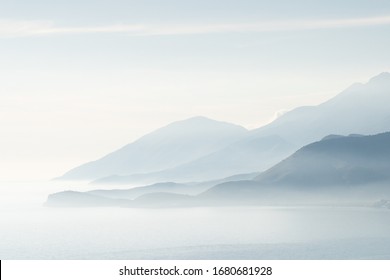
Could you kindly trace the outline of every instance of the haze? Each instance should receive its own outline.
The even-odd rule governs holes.
[[[7,1],[2,1],[0,13],[0,180],[49,179],[60,175],[74,166],[100,157],[170,122],[198,115],[239,124],[247,128],[259,127],[281,114],[298,106],[318,104],[328,99],[355,82],[367,82],[368,78],[389,69],[390,25],[390,6],[389,2],[355,1],[260,1],[248,0],[232,1],[152,1],[46,1]]]

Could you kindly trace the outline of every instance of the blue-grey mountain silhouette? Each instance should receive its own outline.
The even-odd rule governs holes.
[[[367,135],[390,131],[390,111],[387,106],[390,102],[390,73],[383,73],[371,79],[367,84],[355,84],[330,100],[317,106],[310,106],[300,107],[289,112],[267,125],[249,132],[240,127],[203,118],[197,118],[175,123],[143,137],[137,141],[101,159],[71,170],[61,178],[66,179],[97,179],[97,183],[113,184],[118,183],[128,184],[135,183],[150,184],[160,182],[173,181],[179,183],[191,181],[205,181],[230,176],[235,174],[257,172],[266,170],[301,147],[331,134],[336,135],[360,134]]]
[[[176,174],[181,174],[188,170],[202,170],[203,166],[213,166],[212,170],[217,174],[224,172],[246,173],[266,170],[304,145],[317,141],[331,134],[339,134],[343,135],[358,134],[367,135],[390,131],[390,110],[388,104],[390,104],[390,73],[383,73],[371,79],[367,84],[355,84],[330,100],[317,106],[307,106],[298,108],[286,113],[271,123],[250,132],[248,136],[213,154],[176,168]]]
[[[218,184],[231,181],[240,180],[247,180],[255,178],[259,173],[250,173],[246,174],[240,174],[216,180],[201,182],[178,183],[172,182],[163,182],[145,186],[130,188],[132,189],[110,189],[96,190],[85,192],[107,198],[122,199],[135,199],[143,195],[153,193],[159,193],[164,192],[169,193],[189,195],[197,195]]]
[[[390,193],[390,132],[370,136],[352,135],[344,137],[338,136],[326,137],[322,140],[303,147],[287,158],[249,181],[241,181],[222,183],[201,194],[202,197],[219,199],[224,198],[233,200],[237,199],[266,200],[274,202],[280,198],[292,198],[293,194],[304,197],[311,194],[334,195],[333,199],[341,194],[348,194],[352,198],[361,198],[365,196],[371,199],[388,197]]]
[[[63,175],[60,179],[77,180],[92,180],[113,175],[124,175],[154,172],[174,167],[194,160],[223,148],[238,140],[247,134],[247,130],[242,127],[228,123],[211,120],[203,117],[195,117],[187,120],[175,122],[142,137],[136,141],[114,152],[107,155],[100,159],[75,168]]]
[[[109,206],[134,207],[144,207],[148,206],[155,207],[166,207],[182,205],[189,206],[189,201],[193,201],[192,206],[199,202],[193,197],[199,194],[218,184],[238,180],[247,180],[255,178],[260,173],[250,173],[248,174],[241,174],[217,180],[202,182],[181,183],[167,182],[128,189],[101,189],[83,192],[69,191],[58,192],[49,196],[45,206],[52,207],[86,207]],[[163,201],[158,202],[159,198]]]
[[[283,115],[270,124],[250,132],[257,137],[267,135],[278,135],[300,147],[315,141],[317,141],[328,135],[333,134],[349,135],[350,134],[360,134],[367,135],[390,131],[390,111],[388,105],[390,101],[390,73],[383,73],[371,79],[367,84],[355,84],[333,98],[317,106],[310,106],[300,107],[289,112]]]
[[[156,172],[140,174],[134,174],[126,176],[111,176],[94,181],[93,184],[127,184],[136,182],[141,183],[151,183],[165,181],[185,182],[192,181],[219,180],[218,178],[233,176],[233,174],[252,173],[268,168],[270,165],[275,164],[293,151],[294,146],[278,136],[273,135],[271,136],[245,138],[219,150],[185,164],[182,164],[176,167]]]
[[[390,132],[370,136],[352,135],[343,137],[333,135],[303,147],[290,156],[274,166],[250,180],[253,174],[228,179],[207,190],[196,196],[190,196],[191,185],[170,183],[160,184],[127,190],[99,190],[76,194],[74,192],[57,194],[49,197],[48,205],[56,205],[79,206],[81,198],[86,201],[85,205],[100,203],[104,206],[149,207],[174,207],[229,204],[265,204],[269,205],[290,204],[305,204],[318,203],[317,198],[325,198],[335,204],[341,201],[375,201],[390,197]]]

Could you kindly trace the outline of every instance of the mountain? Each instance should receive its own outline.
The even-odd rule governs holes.
[[[201,195],[202,197],[219,199],[223,198],[234,199],[240,198],[245,199],[265,200],[274,201],[283,198],[292,199],[292,195],[305,196],[312,194],[331,195],[344,193],[351,196],[363,195],[367,197],[383,198],[390,196],[390,132],[370,136],[352,135],[343,137],[339,136],[326,137],[322,140],[305,146],[297,151],[292,155],[259,175],[250,181],[229,182],[215,186]]]
[[[91,193],[68,191],[64,191],[49,195],[47,200],[43,205],[47,207],[74,208],[99,207],[112,207],[151,208],[184,207],[198,206],[199,204],[196,198],[197,197],[172,193],[163,193],[165,192],[146,194],[141,196],[133,200],[127,199],[118,199],[98,196]]]
[[[367,84],[355,84],[333,98],[317,106],[310,106],[300,107],[289,112],[283,115],[270,124],[252,131],[250,137],[263,137],[269,135],[277,135],[291,142],[299,147],[321,139],[330,134],[340,134],[344,135],[353,134],[360,134],[367,135],[380,133],[386,131],[390,131],[390,110],[388,104],[390,104],[390,73],[383,73],[375,77],[371,78]]]
[[[170,182],[157,183],[150,185],[132,188],[130,189],[112,189],[96,190],[85,192],[107,198],[124,199],[134,199],[143,195],[153,193],[159,193],[163,192],[179,194],[190,195],[197,195],[218,184],[235,180],[247,180],[255,178],[259,173],[251,173],[247,174],[240,174],[216,180],[201,182],[178,183]]]
[[[49,196],[45,205],[51,207],[96,207],[100,206],[105,207],[111,206],[130,207],[143,207],[147,205],[151,206],[168,207],[178,204],[178,199],[183,206],[188,206],[189,198],[194,202],[194,207],[197,202],[195,196],[218,184],[235,180],[247,180],[255,178],[259,173],[252,173],[248,174],[241,174],[213,181],[199,182],[180,184],[172,182],[158,183],[151,185],[126,189],[104,189],[82,192],[68,191],[64,191],[52,194]],[[158,202],[159,198],[163,201]],[[171,203],[167,204],[168,200]]]
[[[271,168],[254,177],[255,174],[248,174],[222,179],[220,181],[188,184],[164,183],[127,190],[98,190],[81,193],[77,192],[63,192],[51,195],[48,199],[47,206],[102,206],[147,207],[180,207],[257,204],[268,205],[300,205],[305,204],[320,205],[324,203],[334,205],[349,203],[367,203],[372,206],[373,201],[387,201],[390,196],[390,132],[370,136],[354,135],[345,136],[332,135],[303,147]],[[206,191],[197,195],[202,189]]]
[[[152,183],[164,181],[187,182],[185,181],[210,180],[235,174],[255,172],[266,170],[284,158],[290,155],[297,149],[305,145],[318,140],[330,134],[373,134],[390,130],[390,111],[387,104],[390,104],[390,73],[383,73],[371,79],[367,84],[355,84],[330,100],[317,106],[310,106],[300,107],[285,114],[268,125],[249,132],[247,136],[221,149],[189,162],[170,168],[161,171],[141,174],[137,173],[126,176],[119,176],[106,178],[98,182],[121,183]]]
[[[175,167],[157,172],[142,174],[134,174],[126,176],[111,176],[94,181],[93,184],[104,184],[108,185],[113,184],[147,183],[151,183],[169,181],[182,182],[194,181],[217,180],[217,178],[232,176],[232,174],[253,173],[263,170],[283,159],[287,155],[293,152],[295,147],[288,142],[281,138],[273,135],[264,137],[254,138],[245,138],[217,151],[190,162]]]
[[[47,200],[44,205],[48,207],[101,207],[128,206],[130,202],[128,200],[118,199],[114,199],[102,197],[87,193],[71,191],[64,191],[49,195]]]
[[[178,121],[157,130],[114,152],[107,155],[100,159],[82,165],[71,170],[58,179],[71,180],[93,180],[104,177],[114,175],[127,175],[139,173],[149,173],[171,168],[192,161],[221,149],[238,140],[245,136],[248,132],[245,128],[224,122],[215,121],[204,117],[195,117],[182,121]]]
[[[382,73],[365,84],[355,84],[333,98],[319,105],[300,107],[289,112],[267,125],[249,132],[240,127],[203,118],[197,118],[172,124],[140,139],[133,143],[99,160],[74,169],[64,175],[62,179],[99,179],[95,183],[124,184],[151,184],[159,182],[173,181],[179,183],[191,181],[206,181],[241,173],[252,173],[266,170],[304,145],[317,141],[330,134],[335,135],[361,134],[366,135],[390,131],[390,73]]]
[[[326,138],[321,141],[313,143],[302,148],[292,155],[270,169],[256,177],[254,180],[266,185],[280,185],[305,187],[336,186],[352,186],[375,183],[390,180],[390,132],[369,136],[358,136],[354,135],[345,137],[333,138]]]

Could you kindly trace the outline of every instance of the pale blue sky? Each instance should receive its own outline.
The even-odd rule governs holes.
[[[173,121],[199,115],[232,122],[251,128],[260,126],[270,121],[277,112],[289,110],[300,105],[317,104],[333,96],[354,82],[364,82],[378,73],[390,70],[390,1],[283,1],[233,0],[119,1],[21,1],[13,0],[0,2],[0,159],[1,179],[41,178],[57,176],[73,166],[99,157],[154,129]]]

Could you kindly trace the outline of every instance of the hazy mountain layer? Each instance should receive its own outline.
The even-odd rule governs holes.
[[[86,206],[99,204],[103,206],[112,205],[131,207],[177,207],[206,205],[211,206],[231,204],[265,204],[269,205],[308,204],[334,204],[350,202],[372,201],[390,198],[390,132],[369,136],[353,135],[344,137],[334,135],[327,137],[320,141],[305,146],[297,151],[292,155],[251,180],[253,174],[249,174],[238,177],[224,179],[225,183],[211,182],[191,186],[182,184],[168,183],[127,190],[103,190],[84,193],[65,192],[53,195],[49,199],[49,205],[71,205],[80,206],[80,201],[85,201]],[[199,193],[202,188],[208,190],[196,196],[188,196],[196,189]],[[218,185],[210,188],[213,183]]]
[[[177,167],[157,172],[142,174],[136,174],[125,176],[112,176],[100,179],[92,183],[97,184],[120,184],[143,183],[151,183],[168,181],[183,182],[205,180],[215,180],[218,178],[230,176],[233,174],[237,174],[262,171],[275,164],[294,151],[294,146],[277,136],[268,136],[268,137],[244,139],[236,142],[227,147],[188,163],[181,165]]]
[[[367,84],[355,84],[330,100],[317,106],[301,107],[285,114],[270,124],[252,131],[248,133],[245,129],[230,124],[222,123],[203,118],[196,118],[171,124],[150,134],[99,160],[74,169],[64,175],[62,179],[100,179],[98,183],[122,184],[145,183],[149,184],[168,181],[180,182],[195,181],[206,181],[241,173],[259,172],[269,168],[284,158],[292,154],[296,149],[312,142],[317,141],[330,134],[375,134],[390,130],[390,74],[383,73],[371,79]]]
[[[303,146],[312,142],[317,141],[330,134],[340,134],[344,135],[355,134],[362,134],[367,135],[381,133],[386,131],[390,131],[390,110],[388,105],[390,102],[390,73],[383,73],[373,78],[366,84],[355,84],[328,101],[316,106],[299,107],[285,114],[270,124],[250,132],[256,137],[270,135],[277,135],[299,146]]]
[[[59,179],[78,180],[92,180],[113,175],[126,175],[140,173],[153,172],[174,167],[194,160],[223,148],[240,139],[247,134],[247,130],[242,127],[228,123],[211,120],[203,117],[196,117],[187,120],[176,122],[157,130],[118,150],[105,156],[98,160],[84,164],[71,170]]]
[[[200,195],[205,198],[238,200],[245,199],[274,202],[283,197],[283,200],[305,199],[308,195],[323,195],[329,198],[333,198],[333,202],[337,201],[339,195],[350,195],[350,198],[358,199],[364,196],[380,199],[389,197],[390,193],[390,132],[370,136],[355,135],[344,137],[338,136],[327,137],[321,141],[316,142],[303,147],[292,155],[261,174],[251,181],[228,182],[216,186]]]
[[[333,185],[340,186],[350,186],[373,183],[390,180],[390,132],[371,136],[352,136],[327,139],[305,146],[289,157],[265,172],[254,179],[262,184],[291,185],[312,187]]]
[[[65,191],[53,194],[49,196],[46,205],[56,207],[85,207],[108,206],[124,206],[131,207],[136,205],[145,206],[145,202],[154,206],[158,203],[158,201],[162,196],[161,206],[167,207],[167,197],[174,203],[184,197],[188,203],[189,195],[195,196],[199,194],[218,184],[219,184],[236,180],[247,180],[255,178],[260,173],[252,173],[248,174],[241,174],[217,180],[202,182],[181,183],[168,182],[139,187],[128,189],[102,189],[83,192],[69,191]],[[144,196],[141,200],[134,203],[134,200]],[[189,198],[193,199],[194,197]]]

